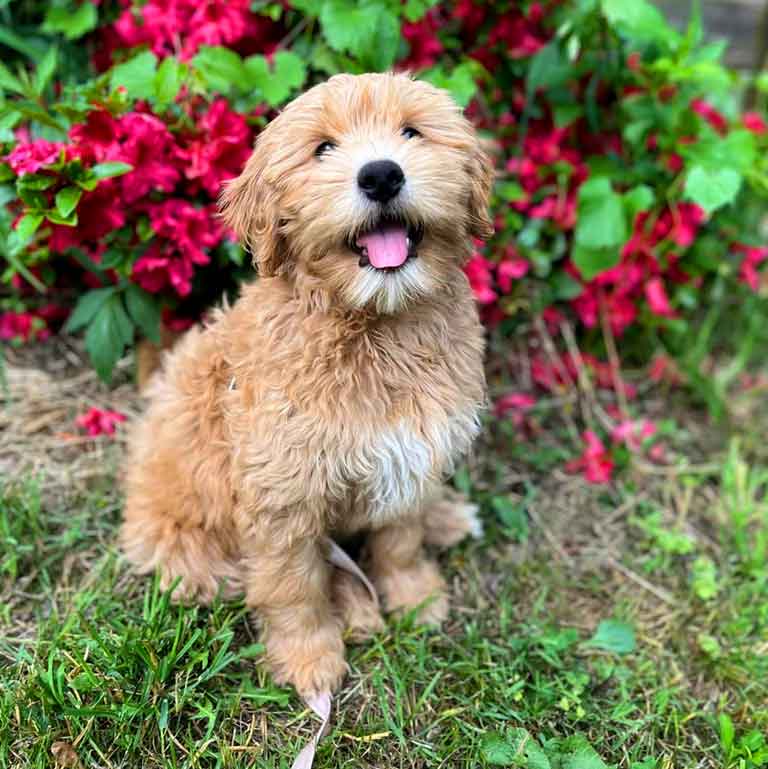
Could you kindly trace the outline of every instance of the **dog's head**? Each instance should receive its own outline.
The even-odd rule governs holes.
[[[286,107],[259,135],[254,151],[241,176],[229,183],[222,194],[222,217],[251,250],[260,275],[301,275],[302,281],[325,292],[344,307],[392,312],[439,289],[468,255],[472,238],[486,238],[493,232],[487,209],[493,169],[472,127],[446,92],[404,75],[372,74],[356,76],[339,75],[305,93]]]

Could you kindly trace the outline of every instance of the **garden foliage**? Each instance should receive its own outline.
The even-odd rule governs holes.
[[[137,336],[158,340],[161,321],[178,330],[196,320],[204,308],[251,273],[248,260],[214,213],[221,183],[239,172],[259,131],[279,107],[302,89],[339,71],[407,69],[450,91],[494,147],[498,176],[492,201],[497,235],[478,249],[466,268],[484,319],[503,339],[541,317],[554,335],[565,319],[576,327],[585,357],[552,363],[539,353],[532,358],[534,384],[548,391],[562,385],[569,367],[584,367],[599,386],[616,387],[616,373],[605,368],[605,335],[622,339],[621,353],[642,364],[661,344],[694,376],[705,352],[690,341],[733,298],[758,318],[768,289],[760,271],[768,256],[763,218],[768,191],[768,127],[764,113],[768,76],[758,78],[758,105],[752,112],[739,111],[742,81],[721,63],[724,44],[705,41],[696,7],[685,32],[674,31],[648,0],[563,0],[559,2],[506,2],[399,0],[255,2],[248,0],[159,0],[107,2],[53,0],[7,5],[0,10],[0,246],[5,262],[0,299],[0,338],[21,341],[42,338],[65,322],[69,331],[82,331],[95,367],[104,379]]]

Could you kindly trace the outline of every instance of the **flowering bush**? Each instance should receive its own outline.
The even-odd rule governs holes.
[[[693,381],[705,351],[690,342],[705,311],[704,326],[731,301],[762,313],[768,287],[760,272],[768,260],[764,216],[768,185],[768,126],[764,111],[768,77],[756,82],[761,101],[755,111],[739,112],[737,77],[721,65],[722,43],[705,43],[697,16],[683,34],[671,29],[648,0],[572,0],[486,4],[475,0],[344,0],[261,2],[246,0],[160,0],[105,2],[58,0],[10,6],[13,32],[0,37],[0,211],[0,246],[6,261],[0,305],[0,338],[21,341],[41,339],[65,319],[68,331],[85,330],[86,348],[104,379],[138,334],[157,341],[161,322],[180,330],[250,273],[244,255],[214,214],[221,182],[239,173],[254,138],[276,109],[303,88],[335,72],[406,68],[450,91],[495,147],[498,175],[493,202],[497,235],[470,260],[466,270],[487,325],[503,339],[539,317],[554,336],[565,321],[576,325],[585,354],[553,363],[533,349],[533,381],[540,392],[563,387],[583,369],[602,388],[626,387],[605,359],[606,335],[622,338],[622,355],[644,363],[661,344]],[[583,463],[595,479],[611,473],[599,436],[590,434]],[[524,400],[511,409],[521,420],[532,404]]]

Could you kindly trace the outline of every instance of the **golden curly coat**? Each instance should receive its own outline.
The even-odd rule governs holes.
[[[226,187],[222,199],[223,219],[251,249],[260,277],[232,307],[217,311],[205,328],[188,331],[167,358],[148,390],[149,408],[132,433],[126,469],[126,504],[121,539],[127,557],[143,571],[158,570],[166,587],[179,577],[178,595],[207,602],[219,591],[242,592],[263,620],[268,663],[278,682],[292,683],[303,696],[337,688],[346,670],[342,633],[345,625],[360,637],[380,626],[378,610],[352,578],[332,569],[326,559],[326,537],[367,531],[371,575],[389,610],[420,607],[422,619],[438,623],[447,613],[446,591],[436,565],[423,554],[424,539],[446,546],[460,539],[474,526],[472,507],[447,493],[442,481],[472,444],[484,402],[483,337],[471,291],[462,270],[475,238],[488,237],[492,230],[486,209],[493,171],[472,128],[445,92],[401,74],[337,75],[296,99],[262,131],[243,173]],[[358,237],[384,216],[421,235],[416,254],[397,269],[379,269],[359,261]],[[394,199],[384,203],[366,198],[356,182],[362,164],[384,158],[400,165],[405,184]]]

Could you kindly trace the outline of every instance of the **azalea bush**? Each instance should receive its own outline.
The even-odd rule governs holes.
[[[654,366],[696,383],[714,408],[722,400],[728,378],[713,383],[706,375],[706,361],[726,317],[742,362],[765,331],[767,285],[761,271],[768,258],[765,216],[768,187],[767,75],[756,79],[757,107],[741,112],[739,95],[747,83],[722,65],[723,43],[705,43],[697,13],[685,32],[674,31],[647,0],[563,0],[559,2],[506,2],[399,0],[256,2],[249,0],[158,0],[109,2],[32,0],[0,8],[0,245],[5,261],[0,298],[0,338],[18,343],[40,339],[61,327],[81,333],[98,373],[107,380],[115,364],[139,337],[159,341],[161,324],[178,331],[193,323],[209,305],[253,274],[247,257],[214,215],[221,183],[239,173],[255,137],[277,109],[301,90],[337,72],[406,69],[450,91],[487,140],[499,172],[492,202],[497,232],[489,244],[479,244],[466,270],[489,330],[502,346],[512,339],[530,347],[531,386],[497,403],[497,415],[511,417],[521,432],[540,392],[559,392],[586,376],[618,400],[613,444],[634,449],[651,434],[648,426],[625,413],[633,391],[619,375],[618,365],[645,365],[661,350]],[[610,477],[612,452],[593,431],[584,434],[585,454],[573,466],[597,481]]]

